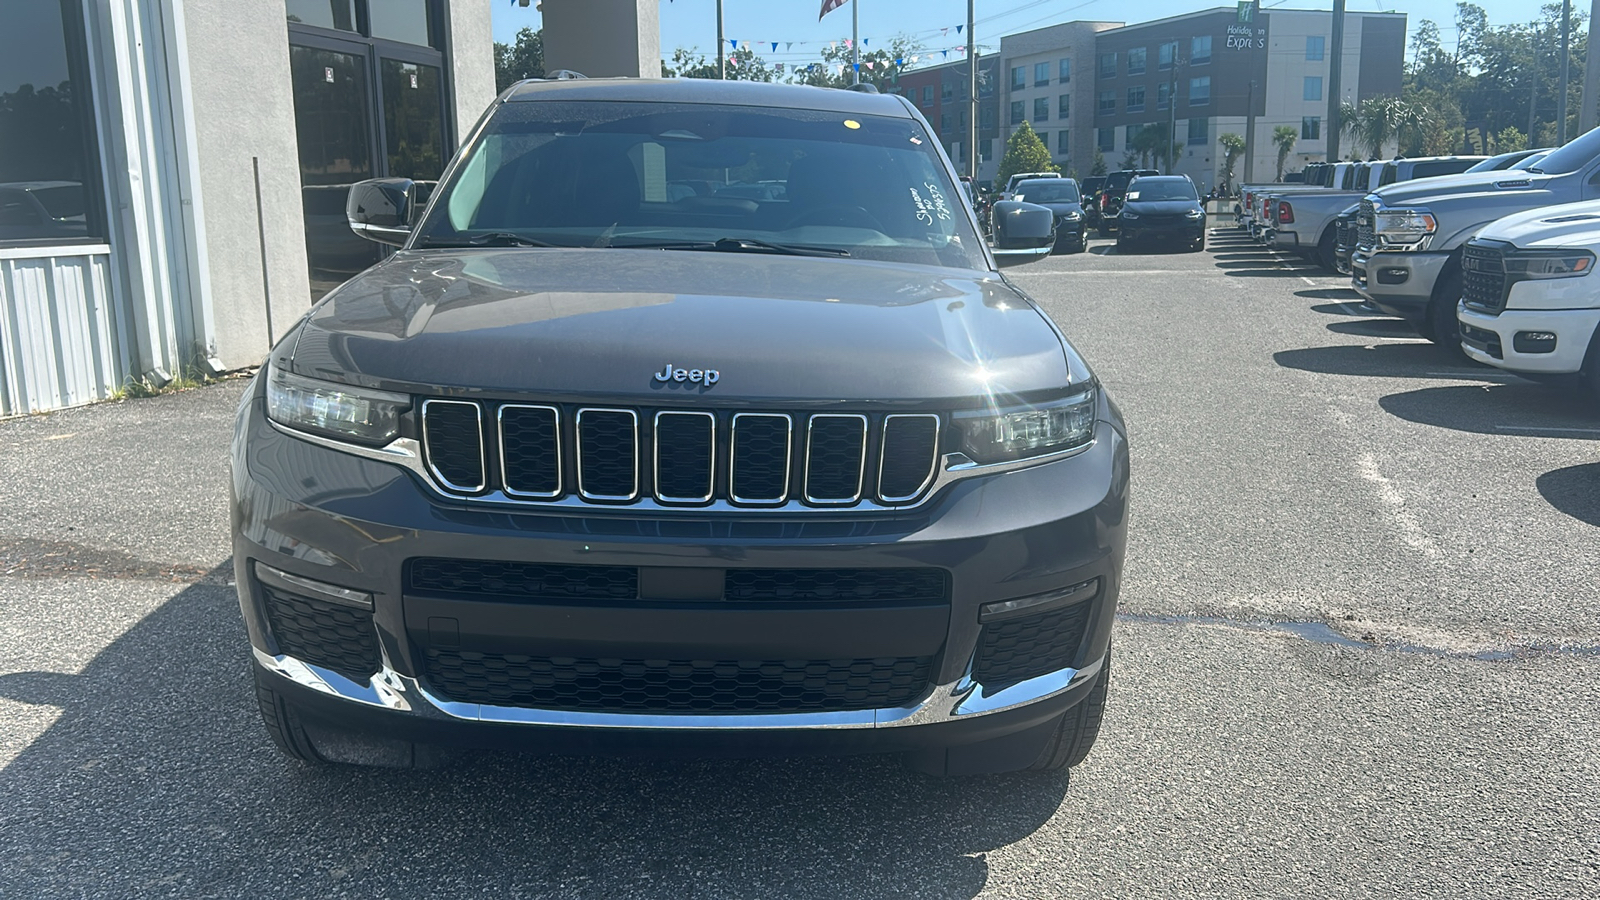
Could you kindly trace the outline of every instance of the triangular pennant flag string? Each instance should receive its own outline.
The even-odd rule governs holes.
[[[958,35],[960,35],[964,26],[962,25],[958,25],[954,27]]]
[[[772,51],[776,51],[778,46],[778,42],[771,42]]]

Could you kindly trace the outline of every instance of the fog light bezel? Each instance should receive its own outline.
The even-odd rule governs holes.
[[[1100,590],[1100,578],[1096,577],[1067,587],[1041,593],[981,604],[979,608],[978,619],[981,625],[1039,614],[1097,597]]]
[[[1540,330],[1518,331],[1514,334],[1512,343],[1514,351],[1521,354],[1540,355],[1552,353],[1556,350],[1559,338],[1556,332],[1541,329]]]

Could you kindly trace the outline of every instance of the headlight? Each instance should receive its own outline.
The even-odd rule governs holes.
[[[1374,211],[1374,231],[1386,244],[1397,245],[1417,244],[1435,232],[1437,225],[1435,217],[1425,209],[1380,209]]]
[[[1186,218],[1197,219],[1202,218],[1204,214],[1203,210],[1195,209],[1191,209],[1186,214]]]
[[[1007,461],[1075,448],[1092,440],[1096,410],[1095,390],[1091,388],[1064,399],[1036,405],[995,411],[989,410],[955,413],[954,420],[962,435],[964,451],[977,462],[990,463]]]
[[[267,414],[270,419],[288,427],[374,445],[386,444],[398,436],[400,416],[410,407],[410,396],[366,389],[306,378],[270,365],[267,375]]]
[[[1138,220],[1139,216],[1134,212],[1123,210],[1119,216],[1124,220],[1131,221]]]
[[[1590,251],[1573,249],[1555,249],[1551,250],[1525,250],[1508,253],[1503,259],[1506,275],[1519,280],[1530,280],[1575,277],[1587,275],[1594,266],[1596,257]]]

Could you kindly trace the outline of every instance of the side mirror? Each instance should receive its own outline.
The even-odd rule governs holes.
[[[998,264],[1003,267],[1031,262],[1049,256],[1055,241],[1053,212],[1045,207],[1020,201],[998,201],[992,207],[992,230],[994,237],[994,255]]]
[[[380,178],[358,182],[350,188],[346,204],[346,214],[350,229],[365,239],[395,246],[403,245],[410,236],[414,213],[420,205],[417,200],[418,183],[406,178]]]

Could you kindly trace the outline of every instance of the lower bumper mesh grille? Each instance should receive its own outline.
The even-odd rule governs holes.
[[[974,668],[973,678],[991,690],[1070,667],[1075,659],[1089,621],[1090,602],[1083,602],[1047,612],[993,623],[984,627]]]
[[[359,683],[364,682],[380,668],[381,660],[370,613],[289,593],[258,583],[272,635],[280,651],[301,661],[335,671]]]
[[[439,694],[454,701],[572,711],[701,714],[846,711],[904,706],[913,702],[928,688],[931,657],[828,660],[659,660],[540,657],[429,649],[424,652],[429,685]]]

